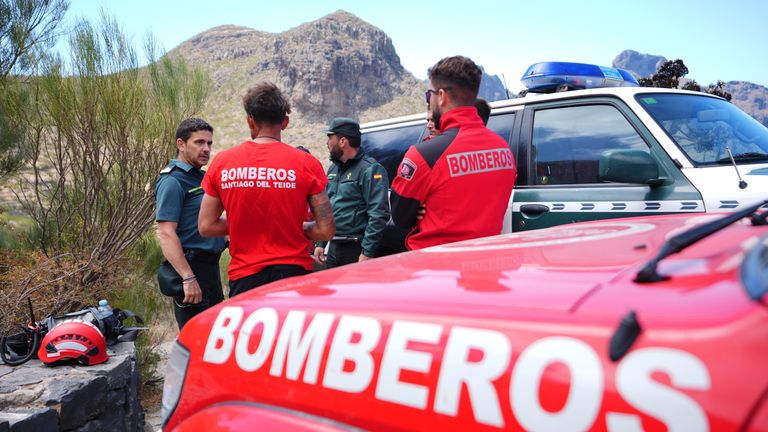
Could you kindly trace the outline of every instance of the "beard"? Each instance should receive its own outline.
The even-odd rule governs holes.
[[[194,168],[199,169],[203,167],[209,160],[209,156],[205,156],[201,153],[195,153],[189,150],[185,150],[179,156],[183,155],[186,162],[194,167]]]
[[[437,108],[434,109],[430,108],[431,110],[433,122],[434,126],[435,134],[438,134],[441,128],[440,126],[440,122],[441,114]]]
[[[329,151],[330,153],[330,157],[331,161],[336,162],[342,162],[341,159],[343,155],[343,150],[337,145],[339,144],[334,144]]]

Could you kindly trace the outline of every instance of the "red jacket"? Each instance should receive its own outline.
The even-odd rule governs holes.
[[[428,141],[419,143],[409,148],[392,183],[391,210],[394,223],[403,228],[412,228],[406,240],[407,247],[412,250],[457,241],[499,234],[502,228],[503,220],[517,173],[513,154],[505,140],[484,126],[474,106],[454,108],[443,115],[440,120],[442,133]],[[423,220],[417,221],[416,216],[420,205],[425,205],[427,211]]]

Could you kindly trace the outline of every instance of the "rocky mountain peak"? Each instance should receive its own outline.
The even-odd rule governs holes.
[[[241,142],[247,133],[245,125],[241,99],[247,88],[262,80],[274,82],[288,96],[292,106],[291,124],[284,134],[288,143],[299,144],[322,153],[326,153],[323,128],[332,117],[341,116],[357,118],[362,122],[415,113],[426,109],[422,94],[426,84],[404,69],[390,37],[380,29],[345,11],[340,10],[315,20],[302,24],[281,33],[271,33],[240,26],[226,25],[211,28],[187,40],[168,54],[183,56],[190,64],[207,70],[212,82],[207,105],[200,115],[216,127],[217,142],[224,148]],[[504,90],[498,77],[485,75],[480,95],[490,100],[503,99]]]
[[[306,115],[314,118],[342,115],[355,115],[361,111],[381,104],[402,93],[403,85],[416,85],[416,81],[404,70],[390,38],[381,30],[344,11],[338,11],[322,18],[287,31],[279,36],[272,53],[271,65],[280,71],[280,85],[290,91],[294,105]]]
[[[625,50],[616,56],[612,63],[614,67],[625,69],[635,74],[636,78],[648,77],[654,74],[662,64],[668,60],[662,56],[643,54],[633,50]]]

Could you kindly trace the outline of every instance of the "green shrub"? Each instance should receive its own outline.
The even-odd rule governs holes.
[[[22,216],[11,216],[4,213],[0,213],[0,248],[7,251],[17,251],[30,249],[36,232],[34,221],[30,218]]]
[[[154,277],[161,262],[165,259],[154,231],[155,230],[151,229],[144,234],[132,249],[130,253],[130,256],[141,261],[141,267],[143,275],[150,277]]]

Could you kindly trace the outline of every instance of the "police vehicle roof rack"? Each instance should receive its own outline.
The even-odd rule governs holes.
[[[610,87],[639,86],[638,82],[630,72],[619,68],[599,66],[591,64],[564,62],[540,62],[530,66],[522,76],[521,83],[527,87],[529,93],[552,93],[562,91]]]

